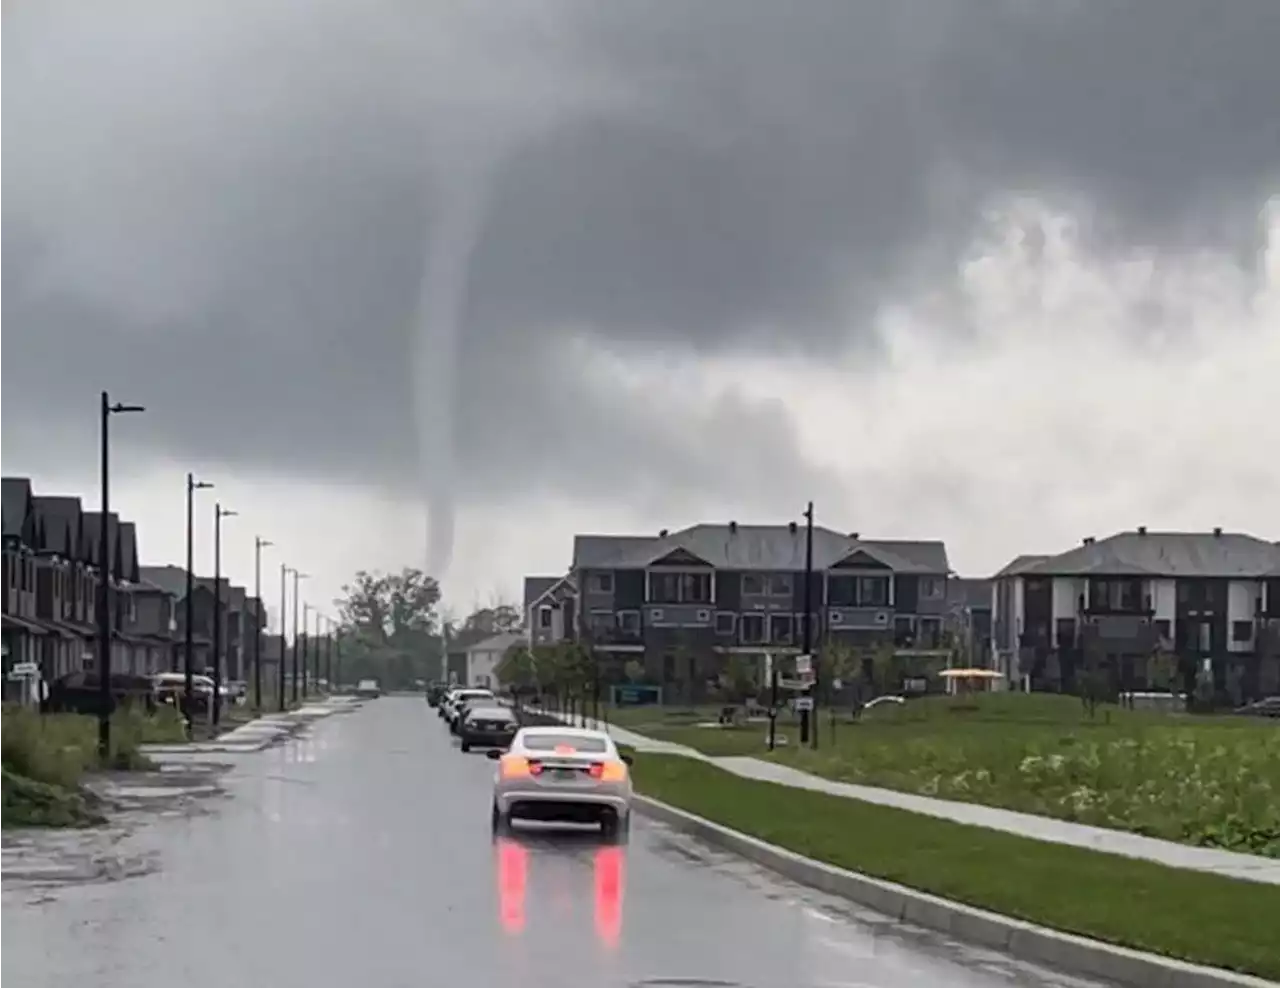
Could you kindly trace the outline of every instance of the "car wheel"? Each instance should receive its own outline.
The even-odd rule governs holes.
[[[461,741],[460,747],[462,752],[466,753],[470,752],[471,748],[471,744],[465,739]]]
[[[511,823],[510,818],[502,814],[496,802],[491,805],[491,827],[492,833],[496,836],[503,836],[509,834],[511,830]]]
[[[614,844],[626,844],[629,838],[629,814],[621,815],[611,811],[601,818],[601,828],[602,836],[607,843]]]

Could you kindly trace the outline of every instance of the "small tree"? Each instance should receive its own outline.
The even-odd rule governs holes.
[[[892,642],[883,642],[876,646],[871,655],[872,673],[872,684],[876,697],[898,693],[901,689],[903,677],[903,662]]]
[[[631,659],[626,662],[624,666],[624,675],[628,682],[634,684],[642,682],[645,677],[645,668],[642,662],[635,659]]]
[[[536,686],[537,679],[536,662],[533,654],[526,645],[515,645],[508,649],[494,671],[499,683],[517,697],[528,692]]]
[[[723,672],[719,678],[721,687],[727,700],[732,703],[742,703],[757,692],[758,685],[756,681],[754,665],[744,656],[739,654],[731,654],[728,658]]]

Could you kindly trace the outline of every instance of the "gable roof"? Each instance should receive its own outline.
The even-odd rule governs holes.
[[[5,539],[16,538],[33,547],[34,533],[31,507],[32,495],[31,483],[28,478],[4,477],[0,482],[0,510],[3,535]]]
[[[117,575],[119,544],[119,516],[114,512],[109,513],[107,521],[108,555],[105,561],[100,559],[102,524],[102,512],[83,512],[82,517],[82,527],[84,542],[84,559],[90,565],[101,570],[105,564],[111,568],[112,575]]]
[[[37,519],[40,530],[40,549],[67,559],[79,560],[83,558],[81,554],[84,550],[82,535],[82,508],[80,498],[72,496],[41,496],[32,497],[32,507]]]
[[[140,567],[140,581],[150,584],[172,595],[179,601],[186,599],[186,569],[172,565]],[[211,593],[211,581],[203,581],[197,576],[193,583],[193,588],[196,593],[203,591]]]
[[[994,580],[1016,576],[1027,570],[1032,568],[1053,557],[1041,554],[1025,554],[1018,556],[995,574],[992,578]]]
[[[992,604],[992,580],[978,578],[952,578],[947,584],[948,605],[955,608],[990,608]]]
[[[527,638],[520,632],[502,632],[497,634],[480,639],[466,648],[467,652],[484,651],[499,651],[504,652],[513,646],[527,644]]]
[[[1259,578],[1280,572],[1280,547],[1269,541],[1240,533],[1196,533],[1127,531],[1081,545],[1065,553],[1045,559],[1022,571],[1021,575],[1050,576],[1142,576],[1176,578]]]
[[[644,568],[676,550],[683,550],[719,569],[781,571],[801,571],[805,564],[805,529],[797,524],[794,532],[789,525],[736,525],[698,524],[662,537],[585,535],[575,536],[573,568]],[[866,540],[818,526],[813,529],[813,569],[822,571],[860,550],[883,561],[896,572],[947,574],[949,567],[944,543],[938,541]]]
[[[524,606],[523,610],[526,615],[538,600],[551,590],[563,578],[554,576],[526,576],[524,580],[523,597]]]

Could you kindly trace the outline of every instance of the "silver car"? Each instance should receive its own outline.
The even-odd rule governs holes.
[[[488,757],[497,761],[491,815],[494,833],[506,833],[514,819],[599,824],[606,836],[620,837],[628,833],[632,796],[629,758],[620,754],[612,739],[602,731],[559,726],[520,728],[507,751],[489,750]]]

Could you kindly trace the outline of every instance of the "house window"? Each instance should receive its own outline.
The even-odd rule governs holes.
[[[539,608],[539,627],[544,630],[552,628],[552,608],[549,606],[543,606]]]
[[[607,610],[594,610],[590,612],[589,625],[592,631],[597,633],[610,631],[617,626],[617,620],[613,611]]]
[[[754,596],[763,595],[765,587],[765,578],[761,574],[743,574],[741,578],[741,594],[748,596]]]
[[[920,647],[928,649],[935,649],[941,646],[941,618],[920,618],[918,624],[918,643]]]
[[[858,605],[864,607],[887,606],[889,593],[889,580],[885,577],[861,577],[858,582]]]
[[[712,574],[708,572],[688,572],[684,573],[649,573],[649,601],[655,603],[689,603],[704,604],[712,602]]]
[[[765,642],[765,615],[754,614],[743,614],[740,619],[741,641],[746,644],[757,644]]]
[[[894,644],[903,647],[907,647],[913,645],[915,641],[915,621],[913,617],[907,616],[895,616],[894,621]]]
[[[681,574],[673,573],[649,573],[649,601],[657,603],[676,603],[680,601]]]
[[[849,607],[857,605],[857,578],[850,576],[830,576],[828,580],[828,605]]]
[[[609,594],[613,593],[613,574],[609,572],[592,573],[590,587],[592,592],[604,594]]]
[[[944,596],[944,580],[938,577],[921,577],[919,581],[919,592],[922,599],[938,600]]]
[[[1197,645],[1200,652],[1205,653],[1212,651],[1212,623],[1207,621],[1198,623]]]
[[[632,610],[619,612],[617,616],[617,622],[620,630],[627,633],[638,633],[641,629],[640,611]]]
[[[780,573],[774,574],[769,578],[769,591],[772,596],[785,597],[793,596],[794,588],[792,573]]]
[[[1244,643],[1252,641],[1253,637],[1253,623],[1249,621],[1232,621],[1232,641],[1238,643]]]
[[[794,639],[795,622],[792,614],[772,614],[770,618],[770,641],[780,644],[790,644]]]
[[[732,612],[717,612],[715,620],[715,630],[718,635],[731,635],[736,631],[737,625],[737,615]]]
[[[1167,619],[1157,619],[1154,623],[1157,634],[1159,638],[1165,641],[1171,640],[1172,636],[1171,622]]]
[[[712,577],[710,573],[686,573],[681,576],[681,601],[689,603],[709,603],[712,599]]]
[[[1056,624],[1057,645],[1059,648],[1070,647],[1075,644],[1075,630],[1076,632],[1075,620],[1071,618],[1058,618]]]

